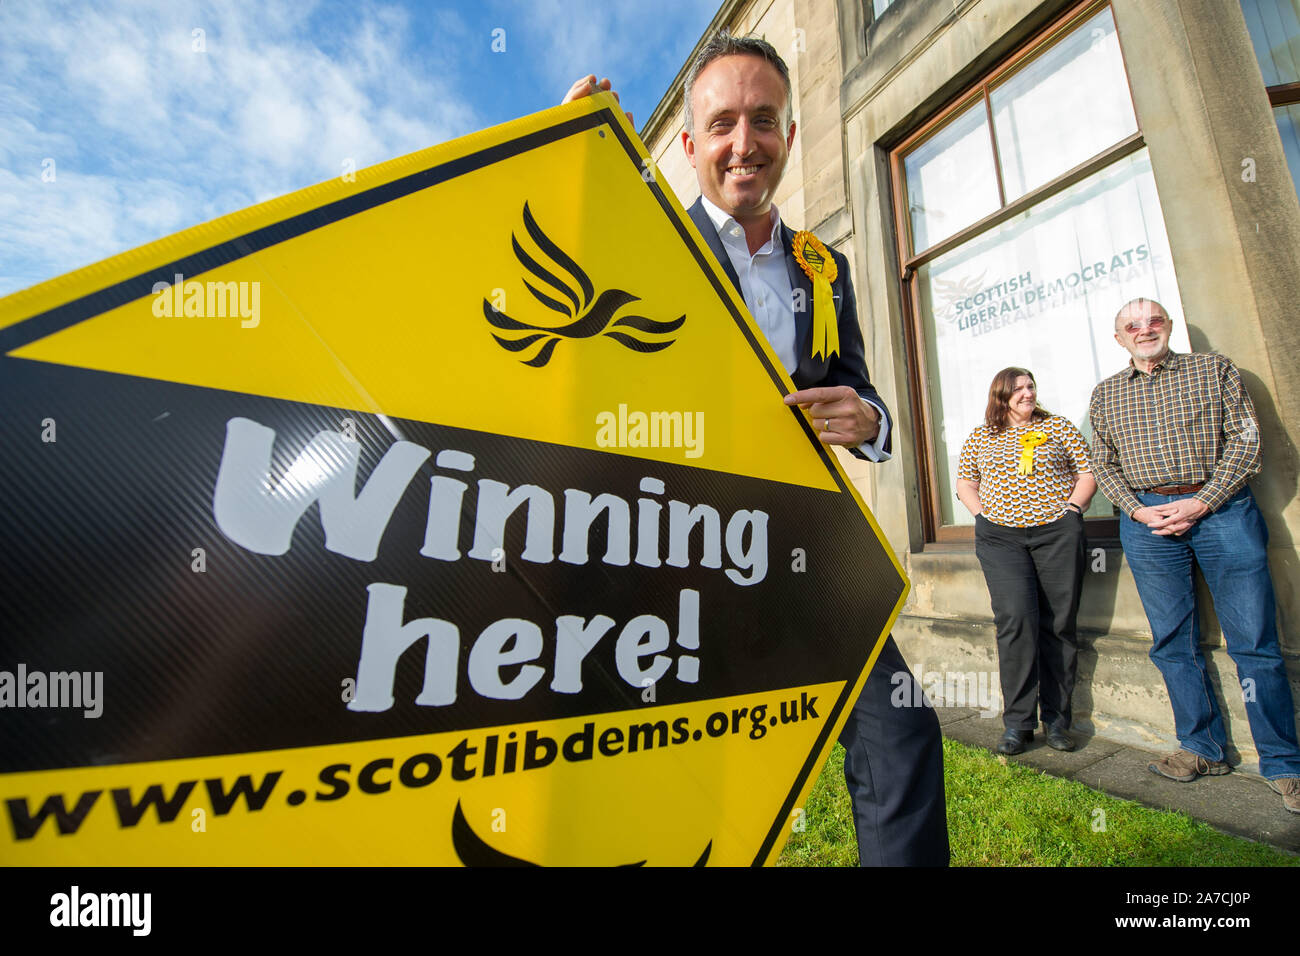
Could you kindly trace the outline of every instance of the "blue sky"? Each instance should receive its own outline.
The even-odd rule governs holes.
[[[609,75],[638,124],[646,120],[718,8],[718,0],[535,0],[479,0],[475,3],[146,0],[88,3],[5,0],[0,5],[0,296],[215,217],[341,174],[350,161],[357,169],[555,105],[574,79],[588,72]]]

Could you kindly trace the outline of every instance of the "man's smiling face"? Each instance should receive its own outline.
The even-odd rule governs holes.
[[[1117,317],[1115,338],[1120,345],[1130,352],[1136,363],[1149,363],[1161,359],[1168,350],[1172,329],[1172,322],[1159,304],[1149,300],[1143,300],[1137,303],[1126,306]]]
[[[768,214],[774,195],[784,173],[796,127],[791,121],[786,130],[787,98],[784,84],[778,70],[759,56],[733,55],[715,59],[697,77],[692,92],[695,130],[682,134],[687,157],[696,171],[702,195],[743,224]]]

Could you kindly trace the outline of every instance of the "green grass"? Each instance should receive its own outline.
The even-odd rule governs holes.
[[[985,750],[944,739],[945,783],[952,866],[1300,866],[1300,859],[1270,847],[1223,834],[1185,814],[1152,809],[1100,793],[1076,782],[1057,778],[1013,762],[1006,762]],[[777,862],[782,866],[853,866],[857,864],[855,836],[843,776],[844,750],[836,744],[804,807],[804,832],[794,832]]]

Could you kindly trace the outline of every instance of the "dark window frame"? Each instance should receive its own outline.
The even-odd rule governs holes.
[[[1300,103],[1300,81],[1295,83],[1281,84],[1271,87],[1266,87],[1265,90],[1268,95],[1271,107],[1290,105]]]

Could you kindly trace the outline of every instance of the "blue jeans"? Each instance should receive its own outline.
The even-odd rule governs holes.
[[[1293,702],[1276,630],[1274,594],[1266,557],[1268,533],[1250,490],[1246,487],[1216,511],[1203,517],[1181,536],[1160,536],[1125,515],[1120,518],[1121,541],[1154,636],[1149,657],[1162,673],[1172,703],[1176,733],[1182,748],[1211,760],[1225,760],[1226,733],[1200,644],[1200,627],[1192,570],[1193,558],[1206,579],[1226,641],[1227,652],[1236,666],[1262,774],[1267,780],[1300,776],[1300,757]],[[1143,506],[1159,505],[1191,496],[1138,493]]]

